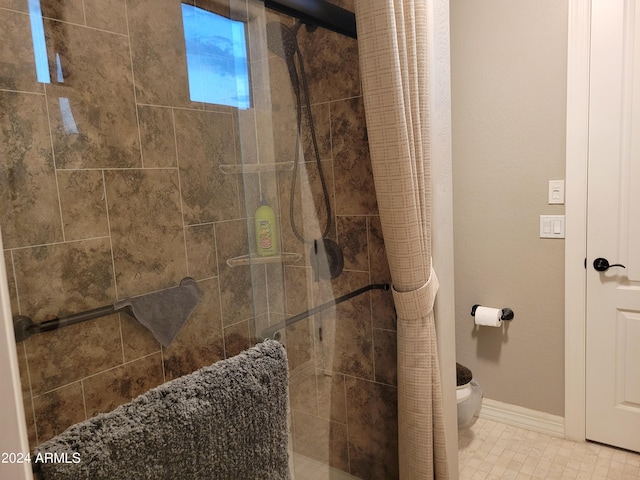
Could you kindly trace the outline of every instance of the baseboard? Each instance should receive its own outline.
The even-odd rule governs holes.
[[[559,438],[564,438],[565,434],[564,421],[564,417],[553,415],[543,412],[533,410],[518,406],[484,398],[480,409],[479,418],[490,419],[502,423],[542,433]]]

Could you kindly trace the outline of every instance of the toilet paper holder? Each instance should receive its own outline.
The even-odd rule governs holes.
[[[502,308],[501,311],[502,312],[501,316],[501,320],[508,321],[513,319],[514,317],[514,313],[512,309],[508,308]],[[472,306],[471,312],[471,316],[475,316],[476,309],[482,305],[476,304]]]

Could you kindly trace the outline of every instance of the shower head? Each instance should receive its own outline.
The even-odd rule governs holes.
[[[294,57],[296,53],[300,54],[297,38],[297,34],[303,22],[299,20],[291,27],[278,22],[270,22],[266,25],[268,49],[275,54],[284,59],[287,65],[292,85],[296,94],[299,95],[300,90],[298,72],[295,64]]]
[[[299,29],[302,25],[302,21],[299,20],[291,27],[279,22],[270,22],[266,24],[267,40],[267,45],[269,50],[273,53],[288,61],[299,49],[296,37]]]

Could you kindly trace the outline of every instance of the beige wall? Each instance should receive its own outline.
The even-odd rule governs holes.
[[[564,214],[564,207],[547,203],[548,180],[564,179],[567,18],[567,2],[552,0],[492,0],[480,2],[458,0],[451,3],[452,94],[457,361],[472,369],[487,398],[557,415],[564,414],[564,240],[539,238],[539,214]],[[511,307],[516,318],[501,329],[474,327],[470,311],[475,303],[496,307]]]

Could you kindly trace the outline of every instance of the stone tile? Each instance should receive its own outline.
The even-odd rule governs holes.
[[[349,471],[349,460],[347,446],[347,429],[346,425],[333,422],[302,412],[292,411],[292,426],[293,448],[295,452],[317,460],[344,471]],[[361,477],[365,478],[377,478],[375,477]]]
[[[230,3],[233,3],[234,7],[234,11],[236,11],[236,16],[242,12],[242,6],[246,11],[246,3],[239,0],[232,0],[231,2],[228,0],[194,0],[194,5],[209,12],[217,14],[228,18],[232,17],[232,12],[230,7]],[[241,20],[241,19],[234,16],[235,19]]]
[[[326,159],[331,159],[331,143],[330,114],[329,103],[323,103],[321,104],[315,104],[311,106],[312,117],[312,124],[309,121],[308,110],[306,106],[302,109],[301,116],[301,126],[304,161],[309,162],[316,162],[318,155],[321,160]],[[315,133],[315,146],[313,139]],[[313,124],[313,135],[311,125]],[[316,145],[317,146],[317,157],[316,155]]]
[[[0,8],[5,8],[9,10],[14,10],[24,12],[29,12],[28,0],[0,0]]]
[[[137,103],[202,109],[202,102],[191,102],[190,98],[181,8],[181,2],[173,0],[155,0],[152,9],[146,0],[129,0],[127,4],[127,8],[135,84]]]
[[[33,399],[39,444],[61,433],[70,426],[85,420],[85,410],[81,382],[76,382],[62,388],[37,396]]]
[[[306,28],[301,28],[298,35],[298,40],[304,61],[305,70],[308,78],[311,102],[313,104],[353,97],[360,95],[360,84],[357,40],[345,36],[325,29],[319,28],[312,32],[307,32]]]
[[[372,283],[386,283],[391,284],[391,278],[384,243],[379,216],[368,216],[368,235],[370,270],[370,274]],[[371,296],[374,327],[390,330],[396,330],[397,317],[391,291],[374,290],[370,292]]]
[[[225,348],[225,353],[226,359],[236,355],[245,350],[255,343],[252,340],[250,330],[250,324],[253,320],[245,320],[224,328]]]
[[[127,34],[127,24],[125,0],[83,0],[86,18],[86,22],[87,26],[122,34]]]
[[[0,165],[0,223],[2,230],[4,249],[58,242],[63,240],[62,230],[55,175],[45,100],[44,96],[0,91],[0,142],[2,154]]]
[[[229,267],[226,260],[248,254],[247,235],[247,228],[244,220],[216,223],[216,235],[218,254],[218,267],[220,282],[220,290],[222,310],[223,325],[227,326],[254,317],[252,291],[252,278],[250,266]]]
[[[370,270],[372,281],[376,283],[390,283],[391,277],[386,254],[382,228],[379,216],[367,216],[368,226],[367,236],[369,249],[368,253],[370,260]]]
[[[373,380],[373,344],[369,293],[364,293],[334,307],[326,309],[315,315],[315,326],[317,365],[319,369],[331,371]],[[339,277],[331,281],[324,281],[318,286],[317,304],[333,299],[364,286],[369,283],[368,273],[344,271]],[[322,328],[322,340],[320,341],[318,333],[318,328]]]
[[[377,204],[369,151],[362,98],[358,97],[341,101],[333,102],[331,106],[331,132],[333,147],[336,203],[338,206],[337,215],[369,215],[377,213]]]
[[[0,89],[13,90],[24,92],[43,92],[43,85],[38,82],[34,65],[34,49],[31,34],[30,19],[29,15],[4,10],[0,10],[0,23],[2,27],[3,40],[0,44]],[[15,0],[3,0],[2,7],[18,9],[28,13],[28,5],[26,1],[19,2]],[[0,112],[6,111],[6,107],[2,106]]]
[[[96,237],[109,236],[109,231],[103,177],[102,171],[88,170],[82,170],[64,171],[57,172],[59,193],[65,236],[67,241]]]
[[[267,275],[268,295],[269,309],[270,313],[284,314],[286,309],[285,304],[285,293],[284,270],[284,266],[281,264],[266,264]]]
[[[271,129],[261,133],[261,137],[272,135],[274,156],[276,161],[291,161],[295,160],[298,131],[296,99],[292,86],[287,66],[284,60],[277,56],[272,56],[268,60],[270,90],[268,94],[271,102]]]
[[[314,354],[313,347],[313,324],[312,320],[307,318],[285,328],[285,332],[282,341],[287,350],[287,357],[291,376],[299,369],[300,369],[304,376],[310,367],[315,376],[315,371],[313,367]]]
[[[121,364],[123,359],[119,325],[117,316],[113,315],[62,328],[55,331],[39,334],[25,340],[33,393],[40,394],[65,385]]]
[[[50,65],[55,66],[59,60],[62,79],[54,70],[51,84],[46,87],[57,168],[83,168],[136,167],[141,165],[141,158],[134,97],[129,44],[126,37],[98,30],[49,20],[45,20],[45,32]]]
[[[373,329],[374,349],[375,381],[391,385],[397,385],[397,331],[382,330],[375,328]]]
[[[346,377],[347,397],[347,411],[349,430],[349,453],[351,473],[360,478],[375,478],[398,479],[397,408],[397,393],[396,388],[352,377]]]
[[[313,302],[310,296],[311,280],[311,273],[310,269],[291,266],[286,265],[284,269],[286,298],[286,312],[290,315],[294,315],[307,310],[313,306]]]
[[[85,241],[16,250],[14,254],[17,287],[20,294],[22,313],[39,322],[61,315],[76,313],[112,303],[115,298],[114,278],[108,239],[94,239]],[[108,316],[33,336],[25,341],[33,393],[38,394],[59,387],[123,362],[119,326],[116,316]]]
[[[163,370],[161,353],[158,353],[117,367],[87,378],[83,380],[84,393],[87,417],[89,418],[99,413],[110,412],[118,406],[126,403],[145,392],[163,383]]]
[[[254,164],[259,162],[257,130],[259,127],[256,117],[259,112],[254,108],[248,109],[233,109],[230,113],[233,119],[233,125],[235,132],[234,137],[236,150],[240,152],[242,156],[242,164]],[[213,109],[213,105],[206,105],[207,110]]]
[[[292,185],[293,171],[280,172],[278,176],[281,211],[280,225],[281,229],[282,247],[284,251],[302,254],[306,258],[313,240],[321,238],[323,233],[327,232],[326,238],[335,239],[336,234],[335,227],[336,202],[333,194],[334,188],[333,161],[321,161],[322,170],[329,199],[329,203],[332,213],[328,231],[327,227],[327,213],[326,204],[318,167],[315,163],[301,163],[297,170],[297,179],[294,187]],[[291,220],[290,209],[290,202],[293,187],[295,188],[293,206],[293,217],[298,235],[294,233]],[[304,245],[297,236],[301,236],[305,240]]]
[[[216,251],[215,228],[213,223],[199,225],[189,226],[185,228],[185,233],[189,276],[193,277],[197,280],[213,277],[218,275],[218,261]]]
[[[43,17],[58,20],[65,22],[74,23],[84,25],[84,21],[83,0],[67,0],[63,1],[57,0],[41,0],[41,8]]]
[[[306,364],[294,369],[290,373],[289,389],[290,401],[290,409],[306,413],[318,416],[318,391],[317,378],[312,361]]]
[[[178,172],[174,170],[114,170],[105,172],[106,189],[115,267],[119,298],[129,297],[177,285],[186,276],[187,268],[178,181]]]
[[[155,338],[150,330],[128,315],[119,313],[122,336],[123,350],[125,363],[135,360],[153,353],[161,351],[161,345]]]
[[[318,394],[319,416],[326,419],[336,422],[346,424],[347,420],[346,413],[346,405],[345,376],[340,374],[320,371],[317,376]]]
[[[192,372],[203,367],[225,358],[223,332],[220,311],[219,283],[217,277],[199,282],[200,287],[204,293],[202,301],[168,348],[163,349],[164,366],[166,380],[170,380]]]
[[[251,270],[251,278],[252,304],[254,313],[253,316],[267,315],[269,312],[268,293],[266,269],[264,264],[257,263],[253,263],[250,268]]]
[[[175,133],[174,128],[173,113],[170,108],[137,105],[140,130],[141,143],[144,167],[148,168],[153,167],[173,167],[177,166]]]
[[[338,216],[336,220],[338,236],[337,241],[342,250],[344,258],[344,267],[347,269],[365,271],[369,271],[369,261],[367,235],[367,219],[363,216]]]
[[[175,116],[180,176],[185,224],[198,224],[240,218],[239,189],[237,175],[226,175],[218,168],[222,164],[236,164],[236,154],[233,140],[234,130],[231,115],[214,112],[204,112],[177,110]]]
[[[67,315],[110,304],[115,300],[115,289],[110,247],[108,239],[102,238],[69,243],[28,248],[13,251],[17,288],[20,293],[20,302],[22,314],[29,316],[37,322],[53,318],[59,315]]]

